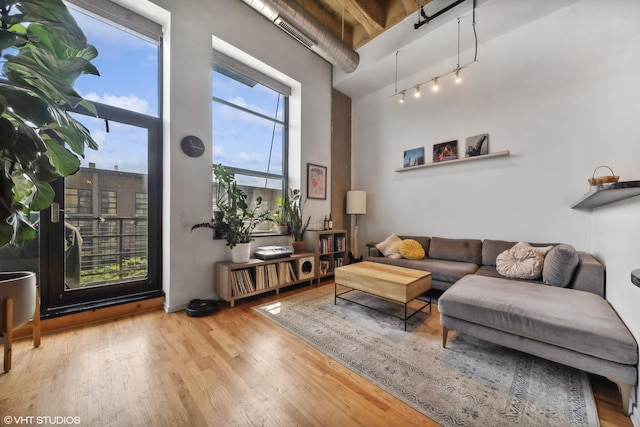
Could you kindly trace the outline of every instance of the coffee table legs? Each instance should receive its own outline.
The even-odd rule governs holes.
[[[356,289],[349,289],[339,294],[337,290],[338,283],[334,281],[334,305],[337,305],[337,300],[340,299],[386,314],[395,317],[404,321],[404,330],[407,331],[407,321],[428,306],[430,307],[430,313],[431,311],[431,298],[427,301],[418,298],[415,300],[424,302],[426,304],[423,305],[410,315],[407,315],[407,310],[408,302],[404,303],[398,301],[388,300],[404,305],[404,316],[398,316],[394,314],[372,307],[341,296],[343,295],[357,290]],[[373,294],[360,290],[359,291],[373,296],[377,298],[383,299],[387,299],[374,294]]]

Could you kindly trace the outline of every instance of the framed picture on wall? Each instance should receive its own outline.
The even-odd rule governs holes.
[[[454,141],[445,142],[433,145],[433,163],[444,161],[457,159],[458,157],[457,145],[458,141],[454,139]]]
[[[424,151],[424,147],[423,147],[413,149],[404,151],[403,167],[409,167],[414,166],[423,165],[425,161]]]
[[[484,134],[480,135],[465,138],[465,157],[471,157],[488,154],[489,150],[488,146],[489,144],[488,134]]]
[[[327,193],[327,167],[309,163],[307,165],[307,199],[326,199]]]

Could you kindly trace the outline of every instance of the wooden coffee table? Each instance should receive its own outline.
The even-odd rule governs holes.
[[[350,292],[357,290],[382,298],[404,304],[404,317],[385,312],[404,321],[404,330],[406,331],[407,320],[428,306],[431,312],[431,301],[420,300],[426,303],[407,317],[407,304],[425,292],[431,289],[431,273],[423,271],[368,261],[366,261],[335,268],[334,299],[334,304],[337,304],[337,299],[341,299],[374,309],[342,296]],[[351,289],[338,294],[338,284]]]

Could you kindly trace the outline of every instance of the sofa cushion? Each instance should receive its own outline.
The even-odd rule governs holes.
[[[441,314],[531,339],[619,363],[635,365],[638,361],[638,347],[632,335],[605,299],[591,293],[556,287],[539,285],[505,279],[498,279],[475,275],[469,275],[458,281],[439,298],[438,307]]]
[[[473,274],[477,275],[495,278],[505,279],[505,277],[498,273],[496,266],[482,266]],[[516,280],[531,283],[538,284],[542,284],[542,278],[540,277],[534,280],[520,279],[509,279],[512,280]]]
[[[389,256],[393,254],[400,254],[398,249],[399,245],[402,240],[396,234],[392,234],[383,241],[377,244],[376,243],[376,248],[385,256]]]
[[[545,258],[543,272],[542,271],[543,283],[555,286],[566,287],[571,281],[575,269],[579,262],[579,257],[572,245],[561,244],[556,246],[549,252]]]
[[[415,260],[421,259],[425,257],[425,253],[424,249],[420,243],[413,239],[404,239],[399,245],[399,249],[400,255],[404,258],[408,259]]]
[[[466,262],[475,264],[479,266],[482,262],[482,241],[474,239],[451,239],[436,237],[432,237],[428,253],[429,258],[435,259],[455,261]]]
[[[491,266],[496,266],[496,260],[498,255],[508,249],[512,248],[517,242],[513,242],[501,240],[497,240],[485,239],[482,244],[482,265]]]
[[[399,259],[393,259],[382,257],[370,257],[365,260],[376,262],[410,268],[418,270],[432,272],[432,281],[439,281],[449,283],[453,283],[465,276],[476,272],[478,268],[477,264],[425,258],[419,260]]]
[[[531,247],[525,246],[519,244],[503,252],[496,258],[496,269],[501,275],[509,278],[524,279],[536,279],[541,276],[544,263],[544,258],[542,252]]]

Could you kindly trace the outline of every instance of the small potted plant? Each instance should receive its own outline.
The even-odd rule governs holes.
[[[289,223],[289,227],[293,240],[293,246],[294,252],[302,252],[304,245],[304,234],[309,224],[311,217],[307,217],[306,222],[304,219],[303,212],[304,204],[307,202],[302,202],[302,196],[299,189],[293,189],[289,188],[287,196],[285,198],[284,205]]]
[[[287,219],[287,211],[284,205],[284,200],[281,198],[277,198],[276,201],[278,205],[278,210],[272,215],[272,220],[275,224],[275,230],[278,234],[283,235],[287,234],[288,230]]]
[[[203,227],[214,229],[214,234],[218,226],[231,250],[232,261],[238,263],[248,262],[250,258],[250,244],[253,239],[253,232],[256,226],[268,219],[272,214],[266,210],[261,210],[262,198],[258,197],[254,206],[250,207],[247,203],[247,195],[236,183],[234,173],[226,169],[220,164],[214,170],[216,185],[216,206],[222,213],[222,225],[219,220],[213,220],[209,222],[194,225],[191,229]]]

